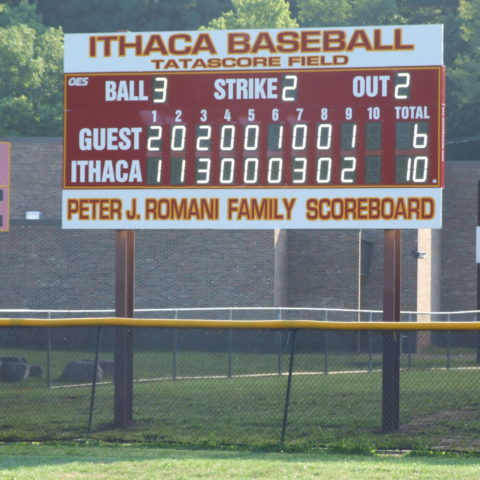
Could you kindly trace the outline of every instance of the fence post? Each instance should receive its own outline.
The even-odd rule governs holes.
[[[87,433],[90,434],[92,426],[94,405],[96,388],[97,377],[97,373],[99,358],[99,354],[101,338],[101,326],[97,327],[97,332],[96,347],[95,352],[93,369],[92,388],[91,392],[90,405],[88,425]]]
[[[232,376],[232,359],[233,337],[233,333],[231,328],[229,329],[228,330],[228,359],[227,357],[228,365],[228,377],[231,378]],[[229,310],[229,321],[233,320],[233,312],[231,308]]]
[[[288,414],[293,373],[294,362],[295,346],[295,342],[297,330],[293,329],[291,331],[290,356],[288,374],[287,387],[285,400],[283,421],[282,424],[282,429],[280,443],[280,447],[283,448],[284,444],[285,437],[288,418]]]
[[[412,352],[413,348],[413,343],[412,338],[414,338],[413,333],[412,331],[408,331],[407,334],[407,338],[408,358],[408,364],[407,369],[410,370],[411,368]],[[409,316],[409,322],[412,322],[412,314],[410,311]]]
[[[278,332],[277,330],[278,348],[277,359],[278,375],[281,376],[282,374],[282,346],[283,334],[283,330],[279,330]],[[281,316],[281,311],[279,311],[277,315],[277,320],[282,320]]]
[[[51,388],[52,384],[51,375],[51,327],[48,327],[47,330],[47,383],[47,388]],[[51,312],[48,312],[48,319],[51,320]]]
[[[177,375],[177,363],[178,335],[178,329],[174,327],[173,334],[173,338],[172,359],[172,379],[176,381]],[[175,309],[174,318],[176,321],[178,318],[178,311],[179,310]]]
[[[446,332],[447,353],[446,364],[446,368],[449,369],[450,369],[450,353],[451,355],[450,349],[451,345],[450,344],[450,332],[448,329]],[[448,322],[450,322],[450,314],[448,314],[447,319]]]
[[[475,338],[476,336],[476,363],[480,363],[480,330],[477,330],[476,333]],[[474,318],[473,320],[476,321],[478,321],[478,313],[477,313]]]
[[[372,333],[370,329],[369,329],[367,333],[368,337],[368,371],[371,372],[373,368],[372,353]],[[369,322],[372,322],[372,317],[373,313],[371,310],[369,313]]]
[[[328,374],[328,347],[327,330],[323,328],[324,348],[324,374]],[[325,321],[328,321],[328,310],[325,310]]]

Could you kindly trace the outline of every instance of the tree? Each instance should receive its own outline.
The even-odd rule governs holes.
[[[155,30],[159,31],[172,30],[195,30],[223,11],[231,7],[231,0],[177,0],[173,1],[157,0],[106,0],[83,0],[79,1],[63,0],[38,0],[38,11],[43,15],[44,21],[49,25],[57,26],[61,25],[66,33],[87,32],[113,32],[118,30],[145,31]]]
[[[41,25],[38,16],[23,15],[27,10],[27,2],[22,0],[17,7],[4,6],[0,14],[0,75],[0,136],[50,136],[61,134],[62,122],[63,89],[62,85],[63,35],[61,29],[47,28]],[[20,17],[27,23],[17,23]]]
[[[380,25],[396,23],[399,21],[396,0],[296,0],[297,17],[301,26],[306,27],[343,26],[354,25]]]
[[[352,23],[356,25],[382,25],[395,24],[399,23],[399,20],[397,6],[395,0],[354,0],[352,3]]]
[[[297,22],[291,18],[290,14],[289,3],[285,0],[232,0],[232,10],[227,11],[221,16],[210,21],[207,27],[209,29],[229,29],[262,28],[293,28],[298,26]]]
[[[297,0],[296,5],[297,13],[297,19],[302,27],[337,26],[349,25],[352,11],[350,0]]]
[[[18,0],[20,1],[6,3],[0,2],[0,27],[8,27],[13,25],[24,24],[28,25],[38,31],[44,31],[45,27],[42,23],[41,18],[36,9],[36,4],[31,4],[26,0]]]
[[[465,42],[463,51],[457,55],[450,73],[449,97],[454,105],[453,111],[450,117],[450,126],[455,137],[477,135],[480,129],[480,120],[478,115],[480,92],[480,85],[479,81],[480,73],[480,0],[460,0],[459,13],[462,40]]]
[[[406,20],[406,23],[413,24],[438,23],[442,23],[443,19],[451,15],[458,15],[459,0],[397,0],[396,2],[400,16]]]
[[[464,50],[465,43],[460,34],[460,23],[458,15],[459,11],[459,0],[397,0],[398,12],[401,23],[410,24],[444,24],[444,50],[445,64],[448,66],[452,65],[458,53]]]

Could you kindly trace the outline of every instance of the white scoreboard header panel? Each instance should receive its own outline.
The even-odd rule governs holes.
[[[65,34],[65,52],[64,73],[120,72],[237,70],[252,69],[344,68],[443,65],[443,25],[404,25],[400,26],[382,26],[331,28],[240,30],[165,32],[126,32],[91,34]]]

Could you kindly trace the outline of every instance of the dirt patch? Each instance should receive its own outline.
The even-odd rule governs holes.
[[[407,433],[411,434],[431,430],[433,426],[437,426],[441,422],[450,422],[454,423],[461,422],[465,422],[474,412],[462,409],[463,410],[443,410],[430,415],[415,419],[409,423],[402,425],[401,430],[403,433]]]
[[[439,411],[427,416],[415,419],[401,426],[400,432],[408,435],[423,434],[431,438],[432,445],[429,447],[447,450],[480,450],[480,432],[467,432],[463,429],[471,422],[478,423],[478,413],[477,409],[469,408],[468,409],[448,410]]]

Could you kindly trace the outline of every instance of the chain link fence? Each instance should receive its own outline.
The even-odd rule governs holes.
[[[442,448],[480,451],[480,374],[479,335],[477,330],[442,331],[436,330],[396,332],[400,343],[400,427],[398,433],[382,433],[382,345],[384,333],[378,330],[266,329],[133,327],[133,421],[122,429],[114,425],[114,367],[115,327],[15,327],[0,327],[0,404],[3,412],[0,421],[0,440],[46,440],[92,438],[114,441],[147,441],[179,445],[315,446],[368,444],[383,448]],[[383,312],[324,309],[227,308],[221,309],[135,310],[136,318],[247,320],[303,320],[355,322],[382,321]],[[0,313],[3,318],[68,318],[110,316],[112,311],[56,311],[11,310]],[[446,321],[477,321],[477,312],[437,313],[402,312],[402,320],[410,322]]]

